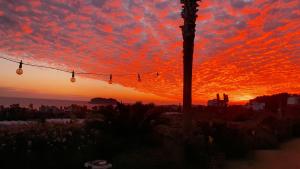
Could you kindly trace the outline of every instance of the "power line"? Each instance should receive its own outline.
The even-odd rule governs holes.
[[[70,80],[71,82],[75,82],[76,81],[75,76],[75,74],[80,75],[87,75],[104,76],[108,76],[109,78],[109,84],[112,84],[112,80],[113,76],[137,76],[137,81],[139,82],[143,81],[141,79],[141,75],[151,74],[156,75],[157,78],[160,75],[159,72],[149,72],[135,73],[131,73],[113,74],[96,73],[90,72],[79,72],[71,71],[59,68],[48,66],[40,65],[36,64],[28,63],[21,61],[23,60],[19,61],[13,59],[1,56],[0,55],[0,59],[2,59],[19,64],[19,68],[15,71],[18,75],[22,75],[23,73],[22,66],[24,65],[41,68],[50,69],[68,73],[71,73],[72,76]]]

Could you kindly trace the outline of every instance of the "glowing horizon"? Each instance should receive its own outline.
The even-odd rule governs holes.
[[[156,78],[150,75],[142,75],[142,83],[138,83],[135,76],[129,77],[113,77],[114,85],[107,84],[108,77],[79,76],[75,85],[69,82],[70,75],[61,72],[32,68],[24,66],[24,76],[19,77],[14,73],[18,65],[0,60],[0,96],[20,96],[24,95],[48,98],[88,99],[94,97],[111,97],[126,101],[139,101],[163,103],[180,103],[182,94],[182,39],[179,27],[182,23],[180,15],[180,1],[162,0],[141,1],[137,0],[116,0],[112,1],[104,0],[77,0],[21,1],[0,1],[0,55],[33,63],[40,63],[44,65],[52,65],[71,70],[111,74],[118,73],[160,72],[160,76]],[[284,92],[300,94],[300,1],[296,0],[229,0],[225,2],[221,0],[210,1],[204,0],[200,5],[198,15],[195,46],[193,74],[193,103],[203,103],[215,97],[216,93],[227,93],[232,102],[243,102],[260,95],[266,95]]]

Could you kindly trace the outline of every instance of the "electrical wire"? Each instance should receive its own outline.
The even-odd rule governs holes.
[[[158,77],[159,73],[160,72],[150,72],[134,73],[130,73],[114,74],[107,74],[101,73],[85,72],[76,72],[75,70],[75,74],[80,75],[88,75],[105,76],[111,76],[109,75],[118,76],[138,76],[140,74],[144,75],[149,74],[156,74]],[[30,63],[22,62],[23,65],[25,65],[29,66],[42,68],[55,70],[68,73],[72,73],[74,71],[71,71],[59,68],[48,66],[41,65],[35,64]],[[3,59],[12,62],[16,63],[20,63],[20,61],[17,61],[13,59],[1,56],[0,55],[0,59]]]

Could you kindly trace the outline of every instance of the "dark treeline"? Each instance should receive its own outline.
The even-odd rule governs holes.
[[[32,105],[29,105],[28,108],[24,107],[19,107],[21,106],[17,104],[13,104],[8,107],[0,106],[0,120],[6,120],[10,121],[11,120],[26,120],[47,119],[56,119],[61,118],[59,119],[70,118],[85,118],[88,111],[87,106],[72,105],[68,107],[60,107],[60,108],[53,106],[42,106],[38,109],[34,109]]]
[[[14,104],[9,106],[9,107],[0,106],[0,121],[17,121],[22,120],[26,121],[26,120],[49,119],[59,119],[72,118],[76,118],[80,119],[87,118],[89,114],[93,114],[93,113],[105,110],[112,109],[118,105],[125,105],[118,102],[115,103],[117,104],[102,106],[94,106],[91,108],[86,107],[88,106],[82,106],[73,104],[69,106],[64,107],[48,106],[43,105],[38,108],[39,109],[34,109],[32,104],[28,105],[28,107],[22,107],[18,104]],[[180,106],[175,105],[157,106],[153,104],[147,104],[145,105],[150,105],[163,112],[179,112],[181,108],[180,107]],[[135,103],[137,104],[133,104],[133,106],[141,104],[140,102]]]

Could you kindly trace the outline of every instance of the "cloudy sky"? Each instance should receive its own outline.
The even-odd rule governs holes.
[[[85,99],[96,96],[113,97],[127,101],[140,100],[147,101],[181,103],[182,79],[182,39],[179,27],[182,23],[180,16],[181,5],[179,0],[31,0],[0,0],[0,55],[26,62],[58,67],[70,70],[111,74],[132,74],[141,73],[143,83],[138,83],[135,76],[113,76],[114,85],[107,84],[108,76],[79,76],[75,84],[69,83],[70,74],[44,69],[24,67],[24,76],[18,77],[14,72],[18,65],[0,59],[0,96],[37,97],[79,99]],[[259,95],[283,92],[300,93],[300,0],[202,0],[198,15],[194,60],[193,93],[194,103],[202,103],[211,98],[217,93],[227,93],[232,101],[242,101]],[[161,72],[158,78],[153,74],[143,74],[143,72]]]

